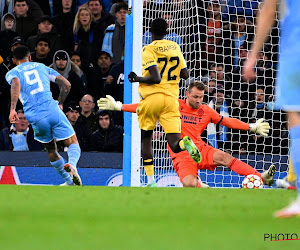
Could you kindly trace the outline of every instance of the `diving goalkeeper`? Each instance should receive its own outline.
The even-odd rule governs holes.
[[[202,104],[205,88],[204,84],[198,81],[195,81],[189,85],[185,100],[179,100],[179,110],[181,114],[181,125],[182,129],[181,136],[189,136],[198,148],[202,156],[202,161],[199,163],[194,162],[189,156],[188,152],[184,151],[175,154],[169,147],[169,152],[175,169],[184,187],[207,187],[207,185],[201,182],[201,180],[198,181],[197,176],[198,169],[204,169],[213,170],[218,166],[227,166],[233,171],[241,175],[255,174],[261,177],[266,185],[272,185],[274,182],[273,177],[275,173],[275,166],[271,165],[267,171],[260,173],[249,165],[230,155],[205,143],[201,138],[201,134],[210,122],[223,125],[233,129],[246,130],[266,137],[270,128],[269,124],[261,119],[255,123],[249,124],[234,118],[223,117],[213,109],[206,105]],[[117,102],[110,96],[98,100],[98,107],[102,110],[114,110],[132,112],[136,112],[137,104],[122,104],[121,102]]]

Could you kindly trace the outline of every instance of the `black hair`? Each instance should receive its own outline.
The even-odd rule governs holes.
[[[26,56],[30,55],[30,51],[29,51],[28,47],[24,46],[20,46],[20,47],[15,48],[13,52],[13,55],[16,60],[21,60],[25,58]]]
[[[80,57],[81,60],[81,56],[80,53],[79,53],[76,51],[72,51],[72,53],[71,51],[69,55],[70,59],[73,55],[76,55]]]
[[[89,0],[87,3],[89,6],[90,2],[97,1],[99,2],[102,7],[102,4],[100,0]]]
[[[28,5],[28,1],[26,0],[15,0],[14,5],[15,6],[17,2],[26,2],[27,6]]]
[[[118,12],[123,9],[127,11],[128,11],[128,5],[124,2],[122,2],[118,4],[117,5],[115,9],[115,13]]]
[[[161,18],[156,18],[156,19],[152,21],[151,26],[151,30],[150,28],[151,33],[152,33],[158,36],[164,36],[168,33],[167,32],[168,25],[165,19]]]
[[[37,46],[40,41],[42,41],[48,43],[49,49],[51,46],[51,40],[47,37],[42,35],[37,37],[35,42],[35,46]]]

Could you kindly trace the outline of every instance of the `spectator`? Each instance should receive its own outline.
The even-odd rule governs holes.
[[[53,57],[50,53],[50,49],[51,43],[49,39],[45,36],[39,36],[35,41],[35,52],[31,54],[31,59],[33,62],[37,62],[42,63],[47,66],[49,66],[51,65],[53,61]]]
[[[222,61],[223,53],[223,34],[225,23],[222,17],[221,6],[219,0],[212,0],[207,4],[206,14],[206,18],[201,19],[200,26],[200,36],[202,56],[202,61],[201,63],[202,67],[208,68],[208,65],[212,63],[218,63]]]
[[[1,22],[0,42],[0,54],[3,59],[5,59],[9,56],[11,55],[11,45],[13,38],[17,37],[18,35],[18,33],[16,31],[16,20],[14,15],[9,13],[7,13],[2,17]]]
[[[205,91],[204,95],[205,94],[203,101],[205,103],[209,103],[213,98],[214,90],[216,89],[217,85],[217,83],[215,79],[211,79],[207,82],[208,83],[204,85],[206,85]]]
[[[1,18],[7,13],[13,13],[14,9],[14,5],[16,0],[3,0],[5,1],[0,1],[0,18]],[[29,7],[31,15],[36,18],[37,22],[39,19],[43,14],[43,12],[40,7],[36,2],[35,0],[27,0],[27,3]],[[40,1],[42,0],[38,0]]]
[[[75,13],[75,1],[69,0],[61,0],[61,8],[60,13],[53,17],[53,23],[56,28],[58,33],[62,38],[64,42],[64,50],[68,52],[69,53],[74,50],[73,26],[74,25]]]
[[[226,68],[225,71],[227,72],[231,72],[239,67],[240,56],[240,52],[244,45],[245,44],[249,47],[253,38],[254,33],[253,32],[253,28],[252,24],[246,22],[246,19],[243,13],[237,13],[237,14],[234,19],[234,22],[230,25],[232,33],[225,33],[231,36],[225,38],[224,45],[225,64]]]
[[[92,140],[92,149],[93,151],[116,152],[122,152],[123,146],[123,127],[122,127],[118,125],[114,125],[112,115],[110,111],[103,110],[97,112],[98,129],[93,133]]]
[[[86,88],[87,84],[87,77],[85,73],[83,72],[82,67],[81,58],[79,54],[80,53],[75,52],[71,52],[70,57],[70,58],[73,63],[77,65],[80,71],[79,72],[79,76],[83,82]]]
[[[104,85],[104,91],[105,95],[109,95],[113,96],[115,100],[120,101],[123,103],[124,91],[124,60],[123,60],[118,64],[114,65],[109,72],[108,76],[107,77],[106,82]],[[116,111],[114,112],[113,113],[113,117],[115,124],[123,126],[124,122],[123,121],[123,112],[120,112]]]
[[[15,0],[14,7],[14,14],[16,18],[16,30],[19,35],[26,41],[29,37],[35,34],[36,34],[37,30],[38,19],[32,15],[31,15],[29,11],[29,7],[27,3],[27,0]]]
[[[271,135],[274,133],[272,132],[273,126],[272,127],[273,114],[268,110],[265,97],[264,88],[262,87],[258,87],[254,95],[254,100],[250,103],[248,108],[249,114],[248,113],[249,121],[250,122],[255,122],[259,119],[261,118],[265,118],[267,122],[271,125],[271,129],[269,133]],[[248,152],[251,153],[263,154],[266,153],[272,153],[273,144],[272,143],[272,138],[270,137],[263,137],[255,135],[249,135],[248,142]]]
[[[175,32],[173,31],[175,27],[174,28],[173,21],[173,16],[171,13],[165,12],[167,13],[162,14],[162,18],[166,20],[168,25],[168,32],[164,37],[164,39],[176,42],[180,47],[182,50],[182,46],[183,46],[181,37]],[[143,46],[152,43],[152,38],[151,34],[149,30],[147,30],[143,36]]]
[[[91,149],[91,136],[90,129],[84,125],[86,125],[86,124],[78,122],[77,122],[80,115],[80,111],[81,111],[79,104],[75,102],[70,102],[69,104],[64,106],[64,111],[69,121],[73,127],[75,131],[80,147],[82,151],[90,151]]]
[[[10,93],[10,87],[8,83],[6,81],[5,76],[7,72],[16,66],[13,62],[12,57],[12,52],[15,48],[24,44],[23,38],[18,36],[14,38],[13,39],[11,44],[10,55],[6,58],[4,58],[4,62],[0,64],[0,127],[5,127],[9,126],[8,116],[9,116]],[[17,109],[23,108],[20,102],[18,102]]]
[[[220,63],[218,64],[214,63],[212,64],[211,64],[209,69],[209,73],[202,77],[201,80],[203,83],[207,83],[208,82],[212,79],[215,79],[217,81],[226,81],[226,82],[230,81],[230,79],[225,73],[224,69],[224,65]]]
[[[103,37],[101,37],[99,33],[98,36],[95,32],[95,25],[94,18],[89,8],[85,7],[80,7],[75,17],[74,26],[73,28],[75,45],[73,50],[80,54],[82,62],[82,67],[85,71],[90,67],[96,63],[97,57],[101,49],[100,44],[102,41]]]
[[[126,3],[119,3],[116,8],[115,10],[115,14],[116,18],[115,24],[108,26],[105,32],[105,35],[102,46],[102,51],[106,51],[107,52],[111,55],[112,61],[115,64],[119,63],[122,59],[122,53],[124,48],[125,42],[125,27],[126,15],[128,11],[128,7]]]
[[[89,0],[88,3],[88,7],[94,16],[96,24],[95,29],[95,33],[97,36],[101,36],[99,38],[99,46],[102,47],[103,40],[105,31],[108,26],[115,23],[115,16],[112,16],[110,13],[103,11],[102,5],[100,1],[101,0]]]
[[[58,50],[54,55],[53,59],[53,63],[51,67],[57,71],[68,80],[71,84],[71,89],[67,97],[64,102],[65,103],[67,104],[68,102],[73,101],[78,103],[85,92],[84,84],[82,80],[80,79],[79,74],[80,71],[78,67],[72,62],[71,61],[67,52],[62,50]]]
[[[24,112],[23,110],[18,110],[17,112],[19,119],[19,121],[14,124],[12,124],[10,128],[5,128],[1,130],[0,135],[0,150],[25,151],[42,151],[43,147],[41,143],[35,140],[34,139],[34,135],[32,127],[29,124],[25,117]]]
[[[58,50],[62,50],[64,47],[63,41],[61,36],[57,33],[56,29],[53,25],[53,21],[51,17],[49,16],[42,16],[40,20],[39,21],[37,34],[28,38],[27,43],[30,52],[34,52],[37,38],[42,35],[43,36],[47,37],[51,42],[51,52],[52,54],[56,52]]]
[[[94,112],[95,105],[95,101],[93,97],[91,95],[87,94],[82,97],[80,102],[79,104],[81,108],[81,113],[79,119],[78,117],[78,122],[81,123],[83,123],[89,130],[92,133],[97,130],[98,127],[97,122],[96,116]]]
[[[219,124],[217,124],[209,123],[207,127],[207,133],[208,141],[210,145],[216,148],[222,149],[223,151],[227,151],[231,148],[230,147],[228,139],[228,128]],[[225,98],[224,88],[221,86],[217,86],[217,87],[213,92],[213,99],[209,102],[208,106],[216,110],[221,116],[225,117],[229,117],[229,106],[226,101]]]
[[[22,37],[20,36],[16,36],[18,37],[13,38],[11,45],[11,49],[10,56],[5,59],[4,62],[6,66],[7,69],[10,70],[16,66],[13,62],[12,58],[12,54],[15,48],[16,48],[23,45],[24,47],[25,45],[25,43]]]
[[[98,100],[99,98],[104,96],[104,84],[106,81],[109,73],[112,66],[111,58],[110,54],[104,51],[101,51],[99,56],[98,58],[97,65],[92,73],[90,78],[88,81],[88,92],[90,93],[94,93],[94,97]]]

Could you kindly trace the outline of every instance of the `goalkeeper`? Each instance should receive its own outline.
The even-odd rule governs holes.
[[[201,138],[201,134],[210,122],[223,125],[233,129],[246,130],[263,136],[267,136],[270,128],[269,124],[261,119],[251,125],[234,118],[223,117],[213,109],[206,105],[202,104],[205,88],[204,84],[198,81],[195,81],[189,85],[185,100],[179,100],[179,110],[181,114],[181,129],[182,127],[181,137],[189,136],[197,146],[202,155],[202,159],[200,163],[194,162],[186,151],[175,153],[169,148],[169,152],[175,169],[184,187],[207,187],[207,185],[198,181],[197,176],[198,169],[204,169],[213,170],[218,166],[227,166],[233,171],[241,175],[255,174],[261,177],[266,185],[272,185],[274,182],[273,177],[275,173],[275,167],[273,164],[267,171],[260,173],[249,165],[230,155],[205,143]],[[110,95],[105,98],[101,98],[98,102],[99,109],[108,110],[114,110],[132,112],[136,112],[137,104],[123,104],[114,100]]]

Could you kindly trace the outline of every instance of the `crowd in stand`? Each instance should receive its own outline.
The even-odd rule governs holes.
[[[56,70],[71,82],[71,90],[64,104],[64,112],[75,129],[82,151],[113,151],[122,152],[123,118],[122,112],[97,112],[96,100],[108,94],[123,103],[125,24],[125,18],[128,11],[127,1],[109,0],[38,0],[6,0],[0,2],[1,31],[0,40],[0,150],[16,150],[21,149],[42,150],[31,141],[32,128],[28,124],[21,129],[17,126],[9,124],[10,87],[5,80],[5,74],[15,66],[12,59],[12,52],[17,46],[24,45],[29,46],[32,61],[42,63]],[[166,19],[170,29],[165,38],[177,42],[186,56],[192,50],[197,51],[195,58],[188,58],[195,65],[189,65],[191,77],[190,81],[197,79],[202,80],[207,86],[205,102],[223,114],[232,116],[247,122],[252,122],[263,116],[272,126],[271,137],[264,138],[219,127],[213,129],[217,136],[217,147],[236,153],[264,153],[287,154],[288,137],[286,120],[282,111],[277,110],[273,103],[275,74],[278,49],[278,29],[276,25],[257,62],[257,80],[252,83],[244,82],[241,71],[254,35],[255,19],[260,6],[260,0],[198,0],[198,12],[190,14],[197,24],[188,30],[176,29],[178,23],[175,18],[176,9],[179,14],[184,1],[168,0],[144,0],[145,9],[156,11],[157,15]],[[143,45],[151,43],[150,31],[144,28]],[[59,93],[58,86],[51,82],[51,89],[55,100]],[[23,116],[22,105],[18,104],[18,115]],[[197,41],[195,46],[191,46],[188,41]],[[61,144],[60,149],[65,150]],[[213,132],[208,129],[208,134]]]

